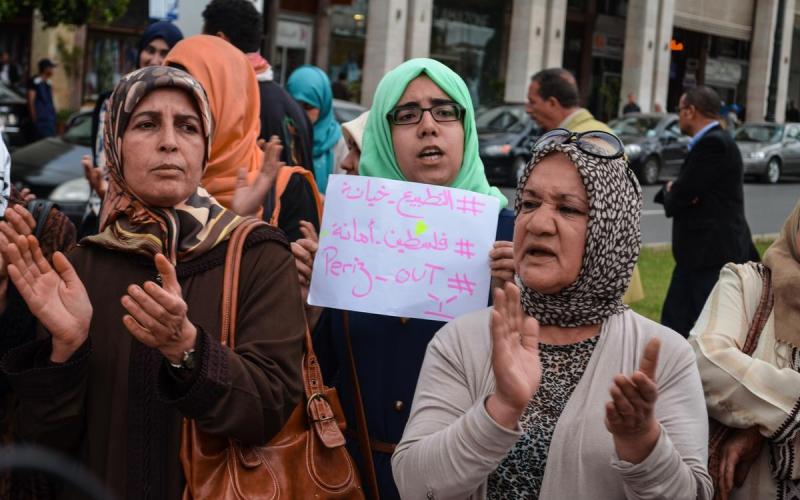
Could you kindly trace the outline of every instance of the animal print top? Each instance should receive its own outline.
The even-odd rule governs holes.
[[[528,405],[520,419],[523,434],[498,467],[488,478],[487,498],[491,500],[516,499],[537,499],[540,491],[550,444],[557,422],[572,393],[583,375],[599,338],[596,336],[575,344],[565,345],[540,344],[540,354],[542,370],[542,381],[539,389]]]

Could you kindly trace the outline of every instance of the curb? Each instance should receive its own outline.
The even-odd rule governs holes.
[[[656,243],[650,243],[642,244],[640,248],[644,248],[654,250],[667,250],[671,248],[671,242],[658,242]],[[753,242],[761,241],[765,241],[774,240],[778,238],[780,233],[764,233],[762,234],[757,234],[752,236]]]

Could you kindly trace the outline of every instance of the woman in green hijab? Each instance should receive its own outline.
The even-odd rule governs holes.
[[[413,59],[402,64],[385,75],[377,88],[362,141],[359,175],[425,183],[464,189],[496,197],[500,200],[497,240],[512,240],[514,213],[504,208],[508,202],[498,189],[489,185],[479,155],[473,108],[466,85],[457,74],[439,62],[429,59]],[[362,451],[353,432],[348,438],[348,445],[359,466],[366,491],[371,493],[373,489],[367,456],[374,466],[376,486],[382,500],[400,498],[394,483],[391,468],[391,455],[404,430],[427,344],[444,322],[393,317],[349,311],[327,310],[315,331],[315,347],[327,380],[336,380],[350,430],[360,427],[356,415],[358,392],[350,375],[349,339],[368,430],[371,453]],[[345,330],[345,315],[349,326],[349,336]]]
[[[447,66],[433,59],[419,58],[407,61],[385,75],[376,90],[364,137],[360,167],[361,175],[434,184],[463,189],[498,197],[502,209],[507,205],[507,200],[497,188],[489,185],[479,153],[479,148],[473,108],[468,90],[463,80]]]

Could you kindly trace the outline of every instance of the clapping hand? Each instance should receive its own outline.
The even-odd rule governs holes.
[[[36,199],[36,195],[28,188],[23,188],[20,192],[19,197],[26,203],[35,199]]]
[[[661,341],[654,337],[645,346],[639,369],[629,377],[619,374],[614,377],[614,383],[610,390],[611,400],[606,405],[605,426],[612,435],[618,457],[622,460],[636,464],[642,462],[650,453],[655,446],[660,435],[660,426],[655,416],[654,409],[658,394],[655,377]]]
[[[97,194],[101,200],[104,198],[108,187],[108,182],[101,168],[96,168],[93,164],[91,156],[85,154],[80,161],[83,167],[85,176],[91,187]]]
[[[494,289],[494,304],[491,314],[492,366],[496,384],[495,392],[486,401],[487,412],[497,422],[507,428],[516,429],[519,418],[538,389],[541,379],[541,367],[539,353],[539,325],[537,321],[522,310],[519,288],[514,283],[507,282],[504,287]]]
[[[259,147],[265,152],[260,173],[251,186],[247,183],[247,171],[244,167],[239,169],[234,196],[231,205],[232,210],[239,215],[246,216],[255,215],[262,206],[267,193],[271,189],[279,170],[286,164],[279,160],[282,149],[280,139],[276,136],[272,136],[268,143],[261,138],[258,142]],[[272,214],[266,214],[268,218]]]
[[[175,268],[164,255],[159,254],[155,256],[155,264],[163,283],[163,288],[151,281],[146,282],[143,286],[133,285],[128,286],[128,294],[121,298],[122,306],[130,313],[122,317],[123,323],[130,333],[143,344],[160,351],[172,364],[179,364],[183,357],[183,353],[195,348],[197,329],[187,318],[188,307],[183,299],[180,285],[177,280]]]
[[[43,256],[37,239],[31,235],[26,236],[19,234],[14,237],[5,248],[4,255],[8,263],[8,273],[31,312],[52,335],[51,362],[65,362],[82,345],[87,338],[93,311],[86,289],[66,257],[60,251],[53,254],[53,268]],[[6,225],[2,232],[7,239],[8,222],[2,222],[0,226]]]
[[[5,224],[0,224],[0,315],[4,312],[7,305],[8,280],[7,267],[8,262],[2,255],[10,242],[15,240],[18,235],[26,236],[31,234],[35,228],[36,222],[30,213],[22,205],[12,205],[7,208],[5,214]]]

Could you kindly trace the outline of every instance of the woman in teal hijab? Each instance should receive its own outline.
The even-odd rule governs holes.
[[[333,113],[331,83],[324,71],[317,67],[309,65],[305,65],[296,69],[291,75],[287,82],[287,91],[305,108],[313,127],[313,158],[315,178],[320,192],[324,193],[327,186],[328,176],[333,173],[336,165],[334,150],[342,139],[341,128]]]
[[[360,175],[454,187],[497,197],[504,208],[508,201],[498,189],[489,185],[479,155],[473,107],[465,84],[457,74],[439,62],[429,59],[413,59],[402,64],[385,75],[377,89],[362,140],[362,154],[359,165]],[[336,381],[349,429],[360,428],[356,409],[360,392],[372,454],[364,453],[353,433],[348,436],[348,447],[358,464],[366,491],[374,498],[373,490],[378,490],[381,500],[400,499],[394,483],[391,467],[391,453],[401,437],[407,421],[426,347],[443,322],[328,309],[324,312],[314,332],[315,348],[326,380]],[[509,244],[513,234],[513,212],[502,208],[498,217],[497,239]],[[513,269],[507,269],[511,259],[497,259],[490,254],[494,276],[499,277],[496,265],[513,278]],[[351,348],[358,390],[349,372],[350,359]]]

